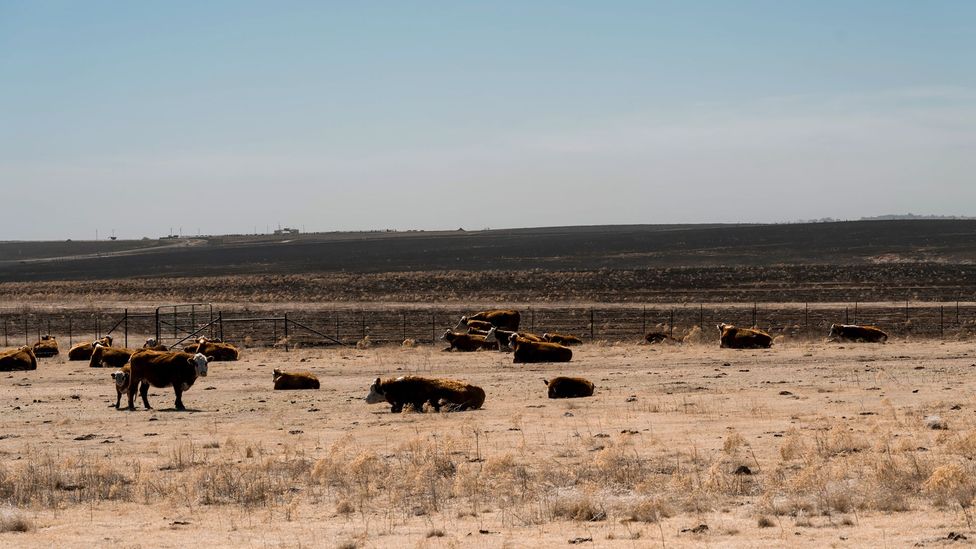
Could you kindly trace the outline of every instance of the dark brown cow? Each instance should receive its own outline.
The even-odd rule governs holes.
[[[514,354],[513,363],[565,362],[571,361],[573,353],[570,348],[555,343],[541,342],[536,342],[522,338],[517,334],[513,334],[510,339],[509,345],[513,348]]]
[[[510,342],[512,335],[518,335],[520,338],[536,342],[544,342],[541,336],[527,332],[516,332],[504,330],[494,327],[485,334],[486,341],[489,343],[496,343],[499,351],[512,352]]]
[[[647,333],[644,338],[647,343],[652,344],[657,344],[665,342],[676,342],[677,340],[666,333],[657,331],[653,331]]]
[[[107,347],[102,346],[100,343],[96,343],[88,365],[91,367],[106,367],[121,368],[129,361],[130,357],[134,350],[130,349]]]
[[[320,383],[317,377],[313,374],[309,372],[284,372],[276,367],[273,371],[274,390],[289,390],[320,389]]]
[[[68,352],[68,361],[90,360],[95,344],[99,343],[106,347],[111,347],[113,338],[107,335],[94,342],[79,343],[71,347]]]
[[[575,336],[555,333],[547,333],[542,334],[541,338],[546,342],[555,343],[565,346],[579,345],[583,343],[581,339]]]
[[[453,332],[447,329],[441,338],[449,343],[450,347],[444,350],[449,351],[456,350],[462,352],[472,352],[482,350],[497,349],[497,346],[487,342],[484,336]]]
[[[469,333],[473,330],[481,331],[485,332],[491,329],[493,326],[490,322],[481,320],[472,320],[462,316],[461,319],[455,328],[455,330],[460,330],[466,328],[468,329]]]
[[[217,361],[237,361],[239,358],[239,349],[228,343],[209,341],[200,341],[192,352],[206,355],[210,360]]]
[[[828,335],[828,339],[835,340],[857,342],[886,343],[888,337],[887,333],[874,326],[862,325],[832,324]]]
[[[594,391],[594,384],[585,378],[557,376],[551,380],[543,380],[548,388],[548,398],[552,399],[565,398],[576,398],[592,396]]]
[[[44,358],[56,356],[59,354],[59,349],[57,341],[54,336],[44,335],[41,339],[33,345],[33,351],[36,358]]]
[[[513,310],[488,310],[461,317],[461,322],[465,324],[469,321],[473,320],[489,322],[493,326],[507,330],[514,331],[518,331],[520,320],[520,312]]]
[[[400,414],[405,404],[411,404],[416,412],[422,412],[424,403],[428,403],[436,411],[440,411],[440,406],[445,406],[450,411],[458,411],[481,408],[485,399],[485,392],[479,387],[454,380],[411,376],[407,376],[385,381],[376,378],[365,399],[368,404],[387,402],[391,404],[391,412]]]
[[[147,398],[149,385],[159,388],[173,386],[176,398],[175,405],[177,410],[185,410],[181,397],[183,393],[191,387],[198,377],[205,377],[207,373],[207,364],[211,359],[199,353],[193,354],[178,352],[166,352],[147,350],[137,350],[130,358],[131,373],[128,390],[128,410],[135,411],[134,399],[137,388],[141,395],[145,408],[151,409]]]
[[[142,348],[144,349],[162,351],[167,351],[169,350],[167,346],[159,343],[158,344],[157,339],[151,337],[147,339]]]
[[[772,337],[764,331],[758,329],[742,328],[738,328],[733,325],[727,324],[718,324],[718,328],[720,332],[720,347],[725,348],[743,349],[752,348],[769,348],[772,344]]]
[[[0,353],[0,371],[13,371],[36,370],[37,366],[37,361],[35,356],[31,347],[26,345],[16,349],[11,349]]]

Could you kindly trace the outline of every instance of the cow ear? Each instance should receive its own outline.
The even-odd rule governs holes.
[[[374,385],[378,387],[380,386],[381,382],[381,378],[379,377],[377,377],[374,382]]]
[[[195,357],[188,357],[187,360],[188,364],[195,366],[196,364]]]
[[[214,360],[214,357],[212,356],[207,356],[206,359],[208,363]]]
[[[544,384],[547,386],[549,385],[549,381],[544,379],[543,380]]]

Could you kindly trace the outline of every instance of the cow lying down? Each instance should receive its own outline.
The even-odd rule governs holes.
[[[273,372],[274,390],[289,390],[320,389],[320,383],[317,377],[313,374],[309,372],[283,372],[280,368],[275,368]]]
[[[747,328],[739,328],[733,325],[723,323],[717,326],[720,333],[720,348],[727,348],[740,349],[769,348],[772,344],[772,337],[767,333],[759,329]]]
[[[395,379],[383,381],[379,378],[374,381],[365,400],[369,405],[386,401],[391,404],[391,412],[400,414],[405,404],[411,404],[416,412],[423,412],[423,406],[426,402],[436,411],[440,411],[441,406],[446,407],[447,411],[459,411],[480,408],[485,401],[485,392],[480,387],[449,379],[427,378],[416,376],[404,376]]]
[[[832,324],[827,338],[832,341],[847,341],[856,342],[885,343],[889,336],[882,330],[874,326],[862,325],[836,324]]]
[[[36,357],[40,358],[44,358],[56,356],[59,354],[59,349],[57,341],[55,337],[50,335],[44,335],[40,340],[33,345],[33,351]]]
[[[548,399],[589,397],[593,395],[594,389],[594,384],[585,378],[573,377],[564,377],[560,376],[549,380],[543,380],[548,388]]]
[[[0,352],[0,371],[9,371],[36,370],[37,366],[37,361],[32,349],[30,346],[23,346],[19,348]]]

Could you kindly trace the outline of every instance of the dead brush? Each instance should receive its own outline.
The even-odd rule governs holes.
[[[25,533],[35,530],[35,524],[24,512],[17,508],[9,507],[0,509],[0,533],[16,532]]]
[[[0,468],[0,499],[17,506],[37,505],[50,508],[59,508],[65,505],[107,500],[129,500],[132,496],[132,472],[110,463],[83,455],[76,457],[62,457],[47,453],[39,453],[29,450],[23,463],[13,467]]]

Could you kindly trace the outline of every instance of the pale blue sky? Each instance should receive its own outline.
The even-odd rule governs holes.
[[[584,224],[771,221],[826,217],[852,218],[889,213],[976,215],[976,3],[959,1],[477,2],[60,2],[0,0],[0,177],[6,209],[0,220],[0,239],[88,238],[114,230],[121,237],[157,236],[182,225],[184,233],[248,232],[279,224],[317,230],[470,228]]]

